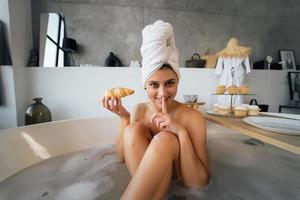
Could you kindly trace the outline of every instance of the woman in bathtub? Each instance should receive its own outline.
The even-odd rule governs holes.
[[[128,186],[122,196],[122,199],[163,199],[167,194],[172,177],[174,178],[181,179],[185,186],[196,188],[200,188],[208,184],[210,176],[208,164],[206,138],[206,120],[201,113],[174,100],[177,90],[180,77],[178,59],[178,52],[175,46],[175,41],[172,26],[168,23],[163,22],[159,20],[153,24],[145,27],[143,31],[143,44],[141,48],[141,52],[143,57],[142,68],[142,75],[143,83],[149,99],[149,103],[141,103],[136,106],[130,114],[122,105],[121,99],[117,98],[110,99],[105,97],[102,100],[103,106],[121,117],[122,119],[121,129],[117,143],[116,148],[117,157],[121,162],[125,162],[132,178]]]

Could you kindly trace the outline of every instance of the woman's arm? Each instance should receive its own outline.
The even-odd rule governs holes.
[[[117,157],[120,162],[125,162],[125,159],[123,149],[123,137],[125,129],[129,124],[135,121],[138,121],[138,118],[137,118],[139,110],[141,106],[140,105],[142,104],[137,104],[133,109],[131,113],[131,114],[127,112],[128,113],[123,114],[124,116],[125,117],[121,117],[121,123],[119,131],[119,134],[116,143],[116,153]]]
[[[125,159],[123,149],[123,135],[124,131],[128,124],[129,126],[130,122],[130,118],[123,118],[122,120],[121,118],[121,123],[118,136],[116,143],[116,147],[115,145],[116,150],[116,154],[117,158],[121,163],[125,162]]]
[[[120,162],[124,162],[125,160],[123,150],[123,134],[126,127],[130,124],[130,120],[131,116],[130,114],[123,106],[120,98],[113,98],[103,97],[102,102],[103,107],[104,107],[112,112],[116,114],[121,118],[121,122],[117,139],[115,146],[116,154],[117,158]]]

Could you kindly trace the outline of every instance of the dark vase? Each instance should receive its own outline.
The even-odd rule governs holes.
[[[115,55],[114,54],[113,52],[110,52],[108,57],[106,58],[105,62],[105,66],[115,67],[120,66],[122,66],[122,64],[119,58]]]
[[[42,98],[34,98],[35,103],[32,104],[27,107],[25,113],[25,125],[37,124],[38,123],[48,122],[52,121],[51,114],[50,110],[42,103]]]

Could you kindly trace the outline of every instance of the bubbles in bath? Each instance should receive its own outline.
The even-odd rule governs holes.
[[[89,200],[96,199],[102,196],[107,196],[109,200],[111,195],[115,200],[121,195],[129,181],[130,177],[125,165],[120,164],[116,159],[114,153],[114,149],[112,145],[104,147],[91,149],[64,155],[49,159],[25,169],[0,183],[0,199],[7,200],[51,200],[65,200],[69,199],[76,200]]]
[[[212,175],[210,184],[200,190],[184,187],[180,181],[172,181],[169,193],[167,199],[181,199],[192,200],[200,199],[204,200],[217,199],[227,200],[236,199],[300,199],[299,184],[300,177],[299,172],[300,160],[298,156],[282,150],[267,144],[263,145],[248,145],[243,142],[249,138],[238,134],[214,134],[208,135],[208,150]],[[0,200],[89,200],[93,199],[100,200],[120,199],[130,180],[130,175],[125,165],[118,162],[115,157],[113,145],[109,146],[99,147],[64,155],[49,159],[25,169],[3,181],[0,184]]]
[[[97,184],[92,182],[80,182],[73,184],[64,188],[60,191],[58,193],[55,198],[55,199],[60,200],[72,199],[73,200],[91,200],[95,199],[98,195],[97,190]]]

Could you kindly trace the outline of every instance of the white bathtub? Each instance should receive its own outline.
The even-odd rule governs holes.
[[[212,123],[208,123],[208,150],[210,166],[212,173],[212,177],[209,185],[198,192],[173,183],[169,195],[183,196],[187,199],[286,199],[300,199],[300,192],[299,183],[300,177],[299,172],[300,160],[299,156],[266,144],[254,143],[252,145],[246,144],[249,138],[243,135],[236,133],[231,130]],[[117,136],[119,124],[119,118],[102,117],[88,119],[70,120],[46,123],[0,131],[0,200],[3,194],[5,199],[15,199],[17,198],[5,198],[10,194],[18,192],[11,183],[9,177],[26,168],[47,159],[56,157],[60,155],[72,152],[104,146],[108,144],[113,144]],[[126,168],[123,164],[122,167],[117,167],[113,173],[115,173],[116,181],[112,183],[108,193],[114,194],[116,200],[121,195],[129,181],[129,176]],[[50,197],[54,193],[62,191],[59,195],[66,195],[65,188],[72,196],[72,190],[70,193],[70,186],[54,190],[47,186],[40,188],[44,191],[39,198],[26,198],[22,197],[17,199],[39,199],[45,196]],[[91,194],[99,193],[98,189],[88,183],[83,191],[90,188],[94,189]],[[71,189],[77,188],[78,184],[82,179],[77,179],[72,183]],[[108,199],[96,194],[95,198],[80,198],[80,200],[95,199]],[[100,180],[103,179],[101,183],[110,178],[101,176],[94,179]],[[66,163],[67,166],[78,158],[76,156]],[[85,171],[93,171],[92,163]],[[21,191],[20,194],[25,195],[27,191]],[[28,180],[23,180],[25,186]],[[65,198],[54,198],[57,199],[67,199]],[[8,182],[9,186],[4,186]]]
[[[113,143],[117,136],[119,123],[119,119],[111,117],[98,117],[96,118],[58,121],[27,126],[3,130],[0,131],[0,182],[6,178],[27,167],[51,157],[55,157],[63,154],[103,145],[104,144],[113,144]]]

